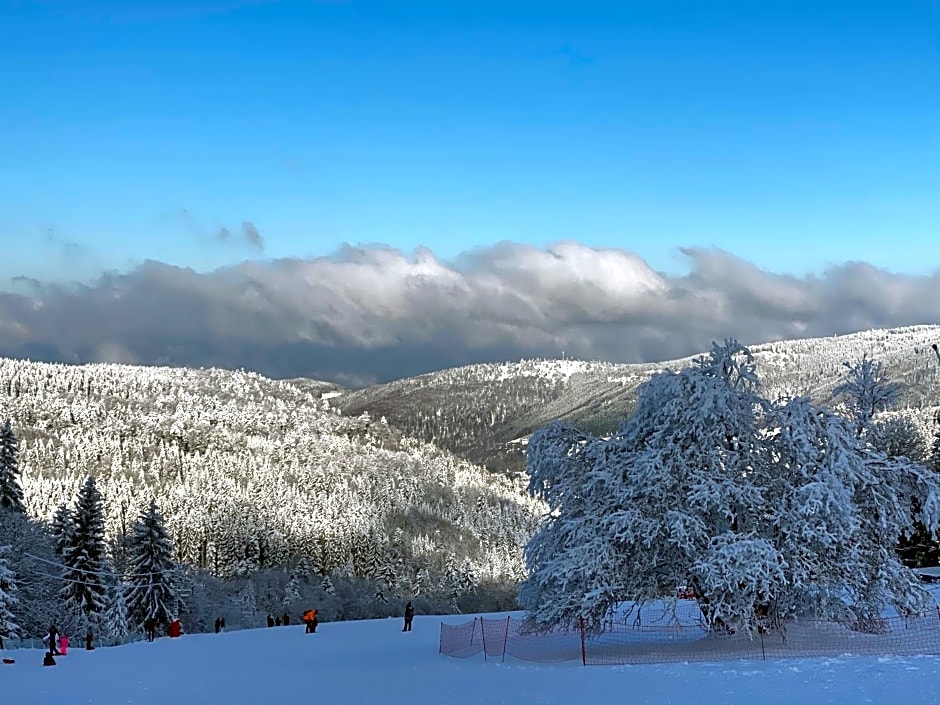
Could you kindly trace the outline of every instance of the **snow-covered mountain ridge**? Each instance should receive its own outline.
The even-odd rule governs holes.
[[[690,364],[692,357],[658,363],[622,364],[594,361],[528,359],[513,363],[483,364],[450,369],[349,392],[329,401],[345,413],[354,417],[366,412],[374,418],[384,418],[401,432],[429,441],[494,470],[520,471],[525,465],[520,440],[551,419],[567,419],[590,433],[610,434],[634,408],[636,388],[658,369],[677,369]],[[769,342],[751,346],[768,396],[806,394],[823,403],[833,403],[832,392],[843,372],[843,364],[866,354],[883,362],[892,378],[903,384],[901,403],[925,424],[933,408],[940,404],[940,365],[930,345],[940,342],[940,326],[924,326],[871,330],[844,336]]]

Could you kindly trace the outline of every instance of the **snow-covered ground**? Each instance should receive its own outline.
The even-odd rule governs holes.
[[[317,634],[305,634],[303,626],[278,627],[213,634],[200,634],[94,650],[73,649],[53,667],[43,668],[41,650],[6,651],[2,655],[15,658],[16,664],[0,666],[0,694],[3,702],[17,705],[73,703],[111,705],[218,703],[226,705],[280,703],[334,703],[346,705],[461,705],[465,704],[560,705],[631,703],[722,705],[734,703],[803,705],[873,703],[940,704],[940,657],[859,657],[614,667],[600,666],[583,667],[578,661],[552,665],[524,663],[507,658],[505,664],[478,656],[465,660],[438,655],[440,622],[465,623],[470,616],[417,617],[411,633],[402,633],[400,619],[320,624]]]

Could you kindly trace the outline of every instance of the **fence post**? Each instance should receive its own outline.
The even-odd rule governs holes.
[[[511,616],[507,616],[507,620],[506,629],[504,636],[504,641],[502,657],[502,662],[504,662],[506,653],[506,647],[508,639],[508,632],[509,632]]]
[[[764,641],[764,628],[759,624],[758,629],[760,637],[761,645],[762,656],[763,660],[766,660],[765,646]]]
[[[480,616],[481,627],[481,631],[483,643],[483,647],[484,659],[486,662],[487,658],[487,653],[486,644],[485,631],[484,618]]]
[[[584,622],[583,617],[579,616],[580,635],[581,639],[581,644],[582,664],[586,667],[586,656],[585,637],[585,633]]]
[[[439,650],[439,654],[443,653],[444,626],[444,622],[441,620],[440,635]],[[471,638],[471,644],[472,642],[472,636]]]

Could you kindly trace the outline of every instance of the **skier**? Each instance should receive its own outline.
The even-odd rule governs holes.
[[[412,631],[412,622],[414,615],[414,608],[411,601],[409,601],[406,606],[404,612],[404,626],[402,631]]]
[[[182,632],[180,622],[177,618],[171,621],[171,622],[168,628],[168,635],[172,638],[176,638],[180,636]]]
[[[214,624],[214,629],[216,634],[220,633],[221,627],[221,618],[217,617]]]
[[[63,633],[59,638],[59,647],[62,656],[67,655],[67,650],[69,643],[68,637]]]
[[[285,612],[282,618],[282,624],[286,626],[290,624],[290,620],[289,616],[287,612]]]
[[[86,650],[94,650],[93,641],[93,634],[90,627],[87,632],[85,637],[86,645]]]
[[[50,628],[49,632],[47,636],[50,654],[55,655],[60,655],[57,647],[58,636],[58,632],[54,624],[49,627]]]
[[[270,614],[268,614],[267,617],[267,627],[271,627],[275,626],[275,621],[274,617]]]

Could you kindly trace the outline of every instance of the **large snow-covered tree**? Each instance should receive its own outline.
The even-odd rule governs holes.
[[[18,453],[18,441],[12,429],[11,421],[7,419],[0,426],[0,508],[21,513],[25,512],[23,500],[23,493],[19,480]]]
[[[176,584],[177,564],[174,559],[174,548],[155,499],[151,499],[146,511],[142,512],[133,526],[128,546],[128,611],[131,624],[140,629],[148,618],[154,618],[158,625],[167,625],[176,615],[178,600]]]
[[[893,552],[899,538],[912,532],[917,519],[933,532],[940,518],[940,479],[921,465],[879,452],[859,438],[852,424],[802,397],[774,403],[762,397],[755,363],[748,349],[729,340],[682,371],[658,373],[640,387],[636,413],[609,439],[591,438],[562,423],[553,423],[532,435],[528,448],[529,490],[549,503],[549,512],[525,549],[529,573],[519,593],[531,626],[539,630],[572,625],[582,616],[590,630],[599,631],[611,609],[626,601],[638,604],[675,595],[678,586],[691,586],[707,622],[714,628],[750,631],[763,616],[784,619],[801,613],[822,617],[871,617],[889,603],[909,614],[927,606],[929,596]]]
[[[64,547],[62,558],[65,568],[62,576],[65,583],[60,594],[67,614],[71,617],[77,617],[86,626],[97,626],[107,605],[108,585],[113,582],[110,570],[105,539],[102,499],[93,476],[89,476],[79,489],[72,514],[73,526],[70,541]]]

